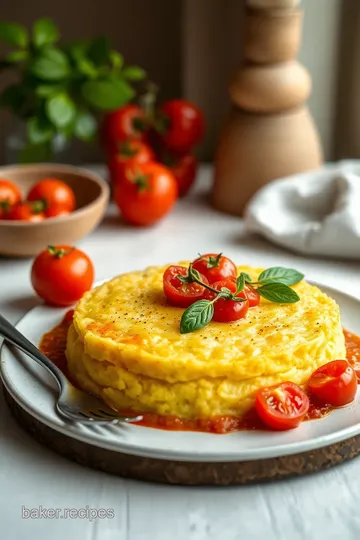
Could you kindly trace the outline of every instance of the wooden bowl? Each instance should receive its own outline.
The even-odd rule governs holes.
[[[0,178],[11,180],[18,186],[25,197],[31,186],[45,177],[54,177],[63,181],[73,189],[76,197],[76,210],[69,215],[45,219],[44,221],[32,223],[17,221],[0,220],[0,255],[23,257],[36,255],[50,244],[67,244],[72,245],[91,232],[98,224],[102,218],[106,209],[109,197],[109,188],[107,183],[99,176],[85,169],[77,168],[69,165],[51,164],[36,164],[32,165],[19,165],[0,167]]]

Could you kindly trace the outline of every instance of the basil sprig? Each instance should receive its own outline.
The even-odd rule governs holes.
[[[220,291],[201,281],[199,274],[190,263],[187,276],[177,276],[182,282],[187,283],[195,282],[217,294],[213,300],[199,300],[187,308],[182,315],[180,323],[180,333],[184,334],[196,331],[204,327],[211,322],[214,314],[214,303],[221,298],[231,301],[243,302],[247,299],[236,297],[240,292],[244,290],[246,284],[254,286],[261,297],[273,303],[295,303],[299,301],[301,297],[289,286],[298,284],[305,276],[296,270],[282,267],[273,267],[263,271],[255,282],[246,272],[241,272],[236,281],[236,290],[234,294],[224,286]]]

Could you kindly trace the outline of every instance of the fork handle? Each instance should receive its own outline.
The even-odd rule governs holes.
[[[47,370],[56,380],[59,386],[60,390],[63,388],[67,381],[62,372],[33,344],[6,319],[0,314],[0,336],[3,336],[5,340],[10,343],[30,357]]]

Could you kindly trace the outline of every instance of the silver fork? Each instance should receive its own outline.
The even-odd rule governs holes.
[[[118,414],[99,399],[91,395],[79,390],[73,386],[59,369],[34,345],[9,322],[0,314],[0,335],[7,341],[30,357],[43,367],[54,377],[58,384],[59,388],[59,395],[56,404],[56,409],[59,415],[67,419],[85,424],[104,423],[113,423],[124,422],[129,423],[141,420],[142,416],[127,416]]]

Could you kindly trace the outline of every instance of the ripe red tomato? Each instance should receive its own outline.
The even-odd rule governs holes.
[[[86,254],[75,247],[64,245],[57,246],[50,246],[36,257],[33,263],[31,271],[31,279],[32,285],[37,294],[49,304],[59,306],[66,306],[71,305],[80,299],[84,293],[90,289],[92,285],[94,277],[94,270],[92,262]]]
[[[291,382],[285,382],[277,385],[262,388],[257,391],[255,405],[257,413],[263,422],[270,428],[274,430],[288,430],[296,428],[302,421],[308,412],[309,406],[309,399],[303,390],[298,386]]]
[[[194,183],[196,177],[198,165],[197,159],[191,154],[187,154],[183,156],[178,158],[169,158],[164,160],[165,165],[169,167],[173,174],[177,183],[178,187],[179,196],[182,197],[187,194]]]
[[[116,153],[119,149],[118,144],[130,138],[135,139],[146,140],[147,120],[144,110],[137,104],[127,104],[121,108],[111,112],[106,115],[102,126],[101,135],[102,144],[108,153]]]
[[[202,299],[205,289],[205,288],[196,282],[188,283],[184,283],[176,276],[186,276],[188,272],[187,268],[180,266],[169,266],[165,271],[163,277],[163,287],[165,295],[169,302],[173,305],[187,308],[196,301]],[[208,284],[207,280],[204,276],[200,276],[202,281],[206,284]]]
[[[152,149],[148,145],[141,141],[136,139],[126,141],[120,144],[119,152],[111,155],[108,160],[108,165],[111,183],[115,184],[121,182],[124,178],[124,172],[126,167],[134,165],[138,163],[146,163],[155,160],[155,155]]]
[[[9,210],[13,206],[17,204],[21,201],[21,195],[20,191],[16,185],[10,181],[4,179],[0,179],[0,217],[6,217],[5,215]]]
[[[204,133],[204,117],[202,111],[194,104],[182,99],[173,99],[164,103],[160,110],[165,126],[161,133],[162,141],[165,147],[176,152],[182,153],[186,153],[199,143]]]
[[[255,288],[249,285],[245,285],[244,290],[244,292],[249,302],[249,307],[255,307],[259,305],[260,301],[260,296],[259,294]]]
[[[214,302],[214,313],[213,320],[219,322],[231,322],[236,321],[242,318],[245,318],[249,307],[249,303],[247,299],[242,302],[220,298],[220,299]],[[210,284],[213,288],[219,291],[224,287],[228,289],[234,294],[236,290],[236,284],[234,280],[230,279],[226,279]],[[212,300],[216,297],[216,293],[207,289],[204,290],[203,299]],[[245,298],[244,290],[236,296],[240,298]]]
[[[49,210],[49,218],[59,214],[64,210],[71,212],[75,209],[76,203],[75,195],[72,189],[65,183],[55,178],[45,178],[34,185],[30,190],[27,196],[27,201],[42,201],[44,205],[44,213],[47,218]]]
[[[203,255],[198,258],[193,262],[192,267],[198,271],[202,274],[208,279],[209,283],[211,283],[232,277],[236,277],[237,273],[237,269],[234,263],[228,258],[220,254],[211,253]]]
[[[346,360],[334,360],[318,368],[311,376],[308,383],[309,391],[320,401],[331,405],[335,407],[341,407],[353,401],[355,397],[357,389],[357,376],[354,370]]]
[[[125,168],[125,175],[126,179],[120,184],[115,184],[114,197],[124,219],[135,225],[152,225],[166,215],[172,209],[177,197],[177,189],[176,182],[171,172],[166,167],[154,162],[144,163]]]
[[[33,204],[29,202],[23,202],[11,207],[9,211],[5,213],[4,217],[5,219],[21,221],[33,222],[33,223],[42,221],[46,218],[42,210],[42,205]]]

